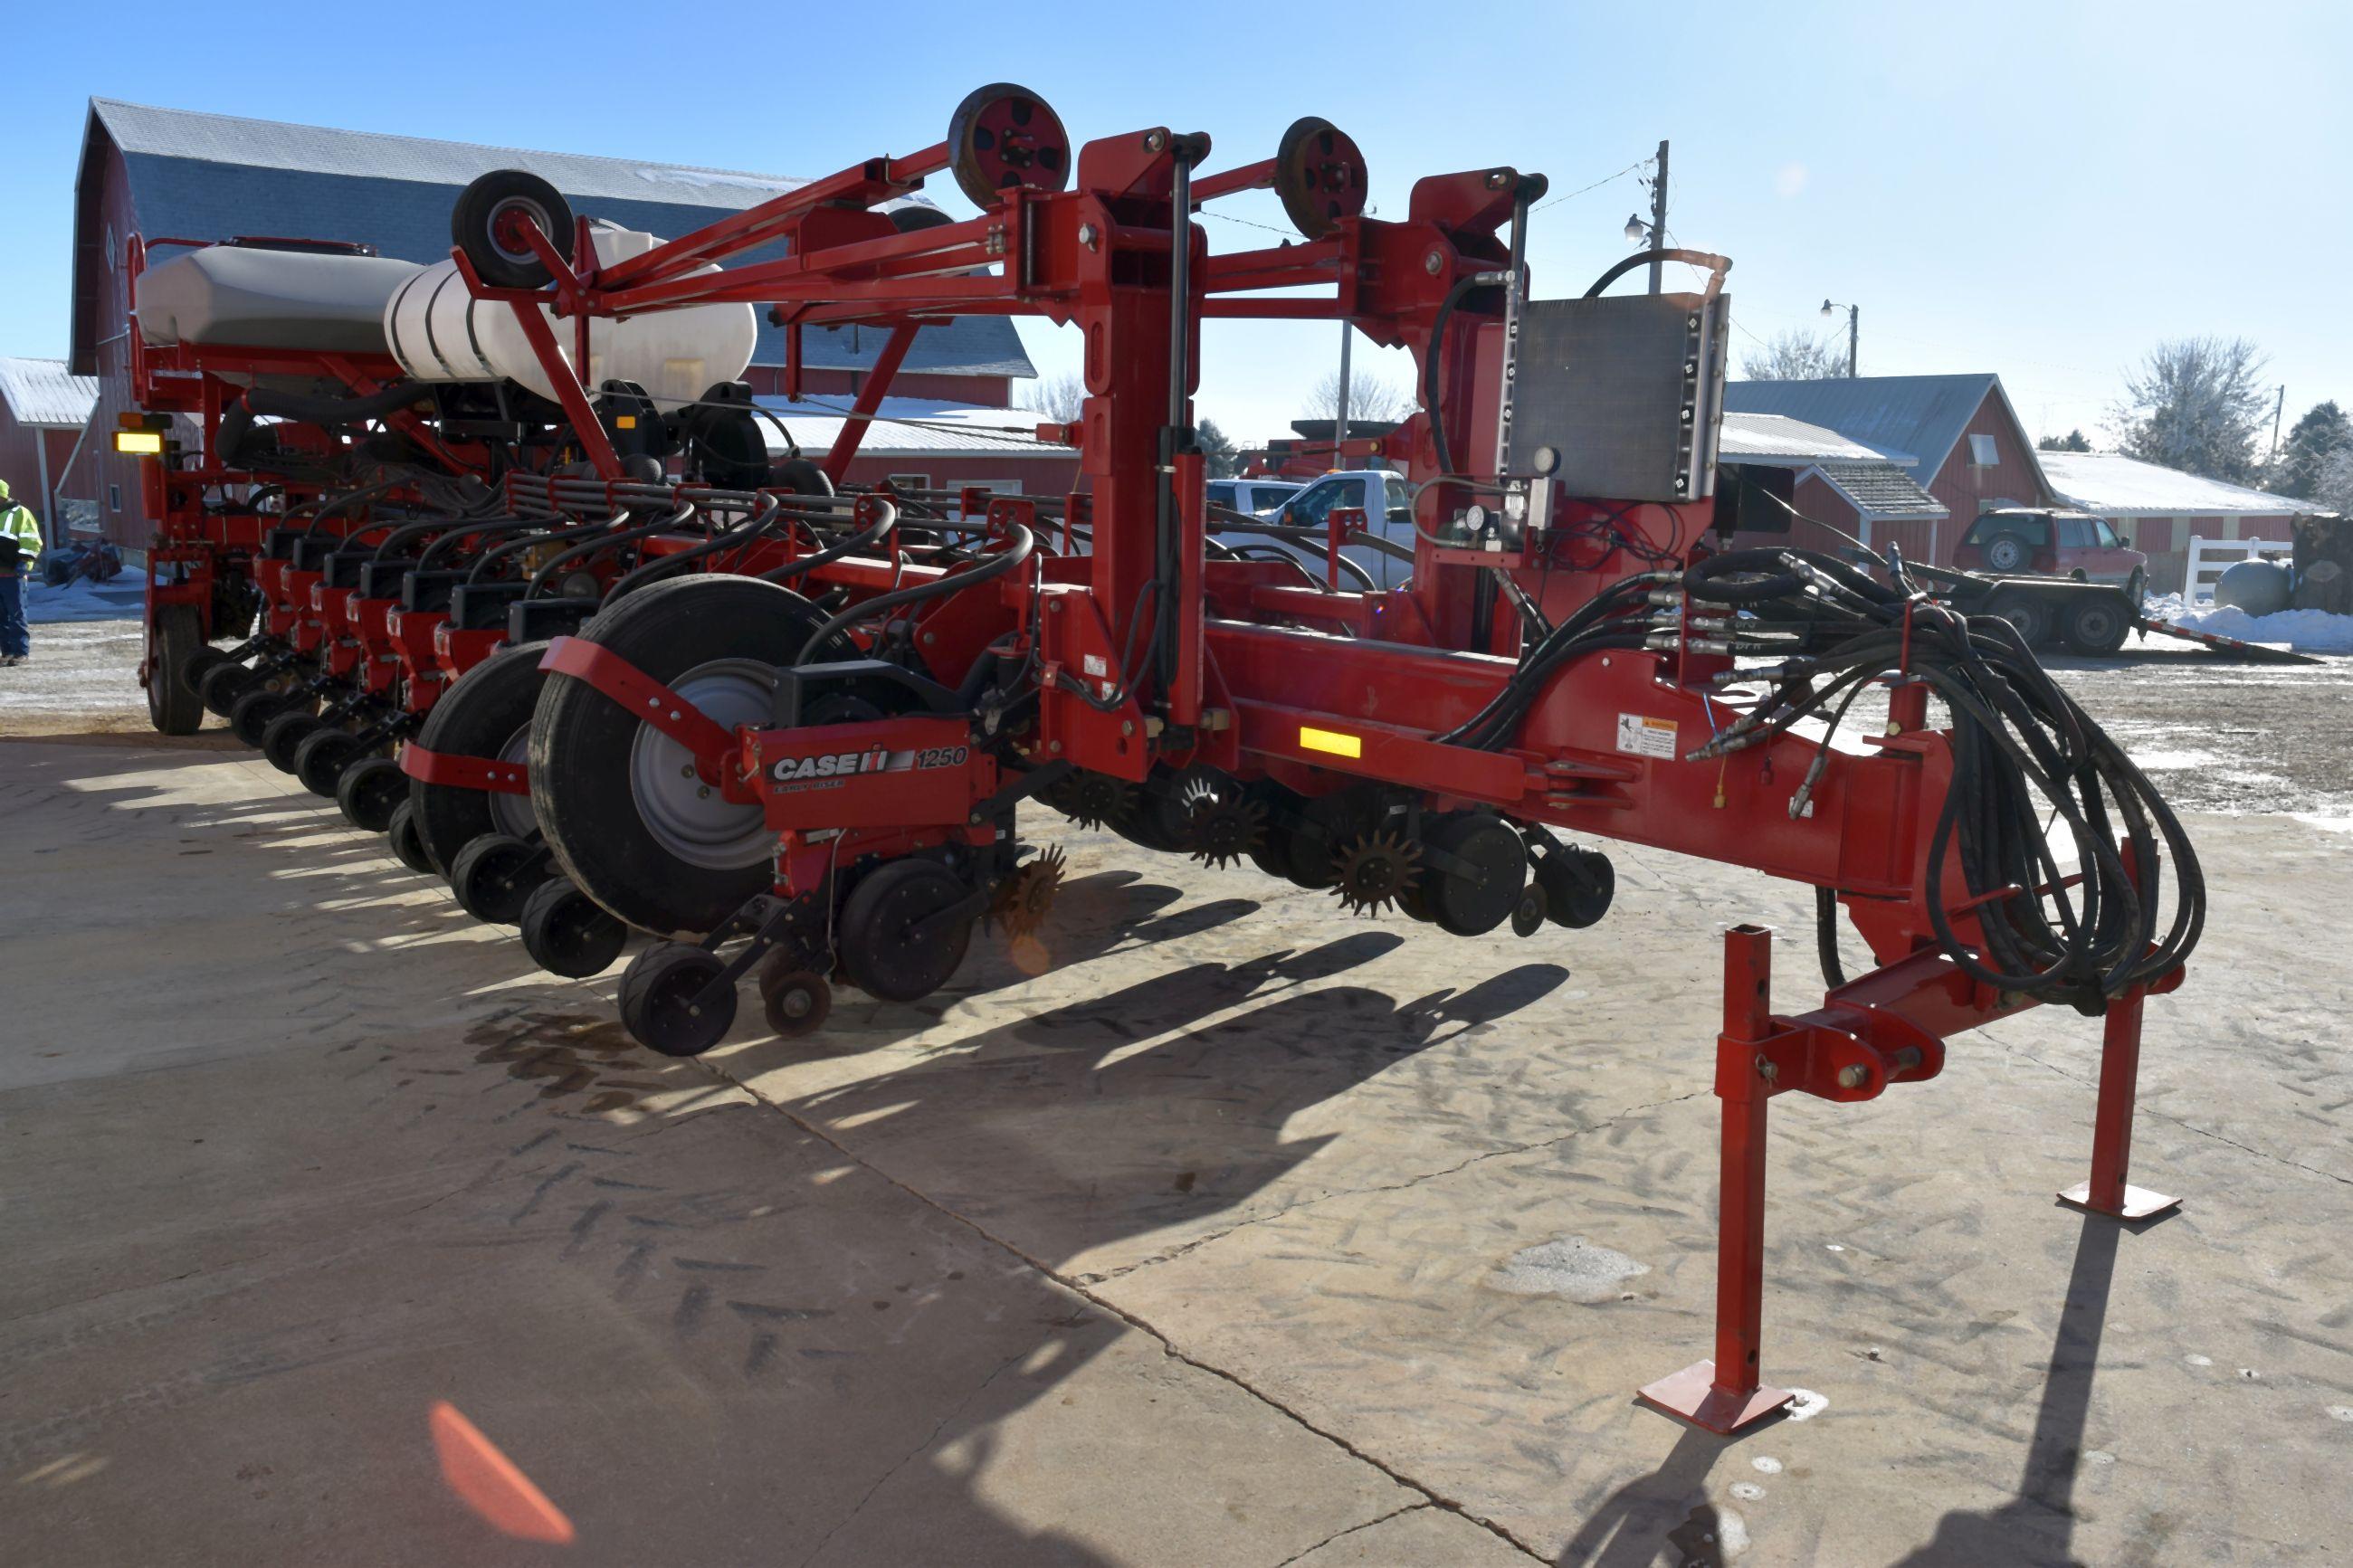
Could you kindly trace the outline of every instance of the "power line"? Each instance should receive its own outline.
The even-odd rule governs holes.
[[[1577,189],[1549,198],[1531,210],[1531,216],[1572,198],[1590,192],[1628,174],[1652,165],[1656,163],[1656,155],[1649,155],[1635,161],[1625,167]]]

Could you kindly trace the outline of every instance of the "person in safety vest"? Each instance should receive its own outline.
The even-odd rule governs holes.
[[[0,480],[0,666],[23,664],[30,656],[29,628],[24,612],[24,574],[32,569],[41,552],[43,542],[37,521],[29,509],[12,500],[6,480]]]

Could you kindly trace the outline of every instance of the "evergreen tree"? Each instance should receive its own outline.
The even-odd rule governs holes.
[[[2093,449],[2080,428],[2072,429],[2065,437],[2045,437],[2038,441],[2038,450],[2087,454]]]
[[[1213,421],[1205,417],[1197,426],[1197,439],[1205,456],[1207,470],[1209,479],[1233,478],[1240,468],[1240,454],[1235,445]]]
[[[2338,453],[2353,452],[2353,422],[2333,400],[2314,406],[2299,418],[2284,439],[2273,487],[2277,492],[2306,500],[2316,499],[2332,460]]]

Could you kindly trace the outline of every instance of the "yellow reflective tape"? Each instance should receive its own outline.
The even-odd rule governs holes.
[[[1362,742],[1360,737],[1302,725],[1299,735],[1299,743],[1302,749],[1321,752],[1352,759],[1362,759]]]

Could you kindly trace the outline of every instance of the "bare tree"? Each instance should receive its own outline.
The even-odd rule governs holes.
[[[2271,402],[2259,380],[2268,360],[2247,340],[2193,337],[2160,342],[2126,378],[2126,397],[2112,410],[2111,424],[2126,454],[2174,468],[2236,483],[2251,479],[2255,466],[2255,437],[2269,416]]]
[[[1018,407],[1042,415],[1055,423],[1069,424],[1079,420],[1086,393],[1082,378],[1076,372],[1038,378],[1022,393]]]
[[[1409,416],[1419,407],[1416,399],[1403,387],[1382,377],[1357,373],[1351,375],[1349,417],[1352,424],[1357,421],[1397,422]],[[1335,368],[1314,384],[1306,395],[1303,417],[1330,419],[1338,417],[1338,375]]]
[[[1783,381],[1841,379],[1848,375],[1849,361],[1846,346],[1833,334],[1815,335],[1797,329],[1780,332],[1758,350],[1749,353],[1742,362],[1742,374],[1749,380]]]

